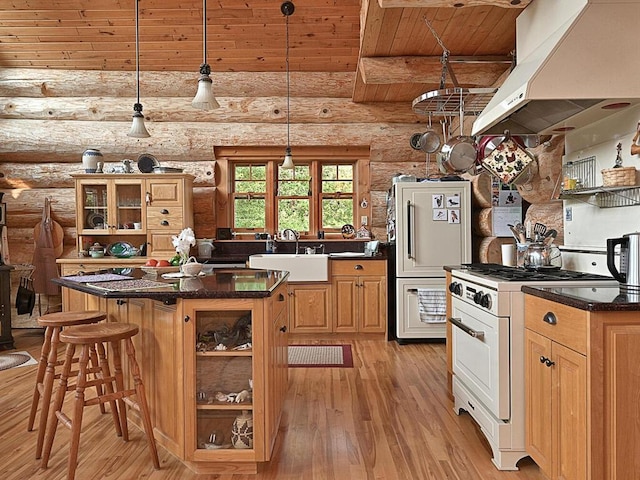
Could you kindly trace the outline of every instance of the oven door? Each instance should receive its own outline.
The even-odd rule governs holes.
[[[509,317],[496,317],[478,306],[467,303],[454,296],[452,300],[452,317],[448,319],[452,324],[452,344],[453,372],[457,379],[491,412],[499,419],[508,420],[510,416],[510,408]]]

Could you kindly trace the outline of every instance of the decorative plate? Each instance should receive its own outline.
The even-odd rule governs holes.
[[[143,173],[153,173],[154,167],[158,167],[159,163],[157,159],[153,156],[149,154],[143,154],[138,157],[137,161],[138,169]]]
[[[506,138],[486,157],[482,161],[482,166],[494,176],[500,179],[502,183],[508,185],[514,182],[527,171],[530,165],[534,160],[532,156],[526,151],[512,138]]]
[[[350,224],[345,224],[342,228],[341,230],[343,238],[347,239],[351,239],[355,237],[356,232],[354,226]]]
[[[107,254],[120,258],[126,258],[134,256],[135,252],[134,247],[130,244],[126,242],[116,242],[109,245],[107,249]]]
[[[103,215],[96,212],[90,212],[87,216],[86,220],[88,228],[94,228],[94,229],[99,225],[103,225],[104,228],[104,217]]]

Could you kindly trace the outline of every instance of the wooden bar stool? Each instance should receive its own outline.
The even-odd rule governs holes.
[[[116,423],[116,431],[125,441],[129,440],[125,403],[140,411],[154,467],[160,469],[157,450],[144,388],[135,354],[134,346],[131,338],[137,334],[139,329],[136,325],[124,323],[98,323],[71,327],[61,332],[59,336],[61,342],[67,344],[64,363],[53,405],[53,411],[49,418],[41,464],[42,469],[47,467],[57,427],[58,421],[72,430],[68,464],[68,480],[74,479],[76,469],[83,412],[85,406],[99,404],[110,403],[112,410],[119,412],[121,433]],[[75,398],[73,402],[73,419],[69,418],[62,410],[65,394],[68,389],[68,382],[76,347],[81,346],[78,364],[78,375],[75,387]],[[133,380],[133,388],[125,389],[121,360],[121,341],[124,341],[130,374]],[[97,352],[101,372],[94,381],[88,379],[89,370],[88,366],[92,347]],[[94,397],[85,399],[85,388],[96,385],[104,386],[104,393],[99,393]],[[110,370],[109,362],[107,358],[105,344],[109,344],[111,348],[113,375]],[[130,399],[134,394],[137,402]]]
[[[36,450],[36,460],[41,456],[54,380],[60,376],[56,372],[56,368],[62,365],[63,361],[58,359],[59,335],[63,328],[72,326],[98,323],[106,318],[106,313],[99,311],[75,311],[73,312],[58,312],[42,315],[37,320],[39,325],[45,328],[44,342],[41,351],[28,424],[28,430],[32,432],[40,398],[42,398],[42,405],[38,429],[38,436]],[[98,365],[97,359],[94,353],[93,357],[94,367]]]

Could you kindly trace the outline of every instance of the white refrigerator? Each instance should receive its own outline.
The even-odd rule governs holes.
[[[401,182],[393,184],[387,199],[387,232],[389,245],[390,273],[395,277],[389,280],[389,327],[399,344],[411,341],[444,339],[446,334],[445,306],[446,302],[445,265],[453,266],[471,262],[471,183],[467,181],[423,181],[419,182]]]

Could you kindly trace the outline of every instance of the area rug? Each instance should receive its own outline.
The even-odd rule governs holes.
[[[353,367],[353,361],[351,345],[290,345],[288,348],[288,357],[289,367]]]
[[[0,355],[0,371],[9,369],[15,367],[33,365],[38,363],[28,352],[24,351],[14,352]]]

